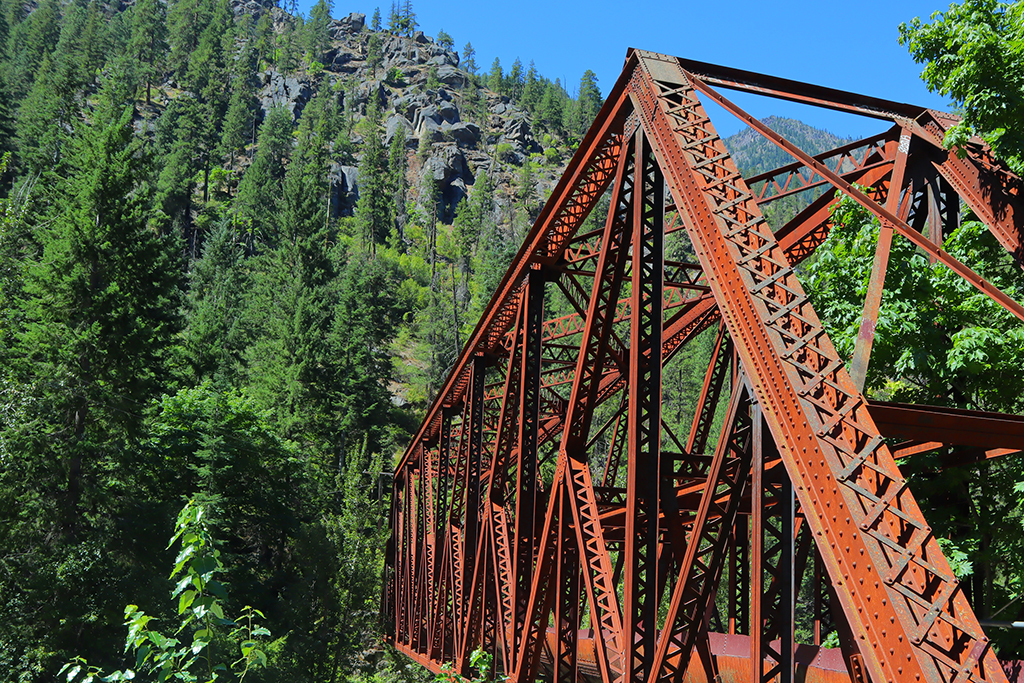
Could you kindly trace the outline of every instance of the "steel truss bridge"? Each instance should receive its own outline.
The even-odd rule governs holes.
[[[943,448],[950,467],[1024,450],[1024,417],[868,401],[863,391],[892,239],[906,239],[1024,321],[1024,309],[940,246],[957,224],[962,201],[1021,265],[1024,218],[1020,181],[977,139],[958,157],[940,143],[957,118],[928,109],[632,49],[620,78],[531,231],[395,473],[384,599],[385,626],[396,649],[436,672],[446,663],[465,676],[475,649],[493,653],[495,668],[516,683],[534,681],[844,681],[961,683],[1008,679],[895,459]],[[828,237],[836,190],[868,209],[882,224],[859,339],[851,361],[840,358],[801,286],[796,269]],[[889,130],[812,158],[728,100],[722,90],[754,93],[879,119]],[[737,169],[701,102],[715,102],[796,159],[789,165],[745,179]],[[664,409],[665,370],[697,338],[712,348],[691,422],[673,427]],[[762,215],[766,203],[821,187],[807,209],[773,232]],[[800,618],[813,624],[813,644],[795,644],[797,597],[803,594]],[[825,632],[839,635],[839,648],[821,647]],[[584,223],[603,197],[601,221]]]

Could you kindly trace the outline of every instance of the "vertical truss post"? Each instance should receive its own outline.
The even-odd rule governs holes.
[[[659,492],[661,477],[660,448],[661,404],[661,345],[664,260],[664,182],[642,132],[637,130],[635,147],[636,151],[633,209],[631,316],[629,371],[628,443],[623,624],[625,651],[623,676],[625,681],[642,681],[648,677],[654,656],[658,598]]]
[[[731,533],[729,553],[728,606],[728,631],[729,635],[748,633],[750,592],[745,588],[749,585],[749,549],[750,545],[749,530],[749,519],[747,515],[742,514],[737,517]]]
[[[518,441],[519,445],[515,508],[515,573],[513,589],[513,614],[511,639],[512,663],[507,669],[512,672],[518,668],[518,657],[528,616],[528,604],[535,563],[537,532],[537,453],[539,429],[543,315],[546,276],[542,269],[534,269],[529,274],[524,295],[522,364],[519,403],[520,416]]]
[[[458,668],[462,675],[468,675],[470,646],[473,640],[471,629],[473,605],[471,599],[477,555],[480,551],[480,514],[482,485],[481,478],[481,461],[483,445],[483,432],[486,360],[478,355],[473,359],[471,381],[468,400],[469,421],[463,424],[463,430],[469,430],[463,435],[467,443],[466,454],[467,464],[465,520],[463,530],[461,585],[460,598],[462,605],[462,618],[459,628],[462,634],[459,640],[459,657]]]
[[[765,423],[758,429],[755,420],[754,435],[752,510],[751,593],[752,616],[751,625],[752,662],[758,682],[767,683],[777,679],[782,683],[794,683],[793,659],[795,640],[795,619],[794,602],[796,593],[795,518],[795,505],[792,487],[779,459],[776,445]]]
[[[429,616],[426,607],[427,601],[423,599],[427,592],[427,568],[429,560],[427,537],[427,521],[426,509],[429,504],[427,496],[427,482],[430,477],[428,463],[429,449],[423,448],[421,453],[420,468],[414,477],[415,519],[415,538],[417,563],[416,567],[415,588],[411,645],[415,649],[420,649],[426,638],[426,627]]]
[[[710,464],[680,566],[679,577],[674,587],[664,625],[658,640],[656,653],[648,681],[680,682],[689,664],[692,651],[704,625],[707,611],[713,599],[724,562],[730,533],[735,522],[751,464],[751,433],[749,391],[743,380],[734,384],[729,409],[715,453]]]
[[[796,536],[795,519],[795,498],[792,485],[781,464],[778,468],[780,477],[779,496],[781,523],[781,548],[778,571],[780,582],[779,593],[777,630],[780,642],[779,649],[780,683],[795,683],[795,606],[797,595],[795,543]]]
[[[887,221],[882,221],[876,246],[875,255],[854,354],[850,364],[850,376],[859,391],[863,391],[879,314],[893,236],[894,226]],[[890,213],[897,214],[899,210],[900,199],[903,188],[911,142],[911,133],[905,129],[901,134],[885,206]]]
[[[765,660],[768,655],[768,650],[765,646],[765,623],[767,619],[766,602],[763,598],[764,587],[763,570],[765,562],[765,506],[767,484],[765,475],[764,444],[765,432],[761,407],[755,403],[751,408],[752,432],[752,465],[750,503],[751,507],[750,554],[749,610],[750,658],[753,674],[752,680],[756,683],[764,681]]]
[[[578,683],[578,635],[580,623],[580,603],[581,599],[579,550],[575,536],[564,522],[558,537],[558,556],[554,624],[556,629],[554,645],[552,649],[554,655],[554,674],[553,679],[555,683]],[[562,509],[560,517],[564,520],[571,519],[572,515],[564,488],[559,503]]]
[[[449,516],[451,507],[450,499],[454,494],[454,486],[449,487],[450,473],[457,468],[451,457],[452,413],[451,408],[442,408],[438,440],[438,465],[436,531],[437,538],[435,556],[434,584],[430,596],[433,602],[433,614],[428,655],[431,659],[441,659],[451,650],[453,616],[450,609],[452,594],[451,588],[453,579],[451,550],[452,546],[451,524]]]

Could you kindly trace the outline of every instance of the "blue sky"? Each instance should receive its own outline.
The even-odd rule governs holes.
[[[441,28],[451,35],[458,49],[471,40],[481,69],[487,70],[496,56],[507,71],[518,56],[526,67],[532,59],[541,75],[562,80],[572,92],[587,68],[595,72],[604,95],[619,75],[628,46],[641,48],[934,108],[949,109],[948,102],[928,92],[919,78],[920,68],[898,42],[898,24],[918,16],[926,20],[933,12],[949,8],[943,0],[863,0],[859,2],[712,0],[666,2],[658,0],[628,0],[621,2],[566,0],[517,0],[513,2],[412,0],[421,30],[434,37]],[[843,136],[865,136],[884,129],[880,122],[756,97],[729,95],[756,116],[780,115],[794,117]],[[369,0],[336,0],[332,14],[337,18],[356,10],[370,17],[378,5],[385,22],[392,3]],[[732,118],[712,111],[712,117],[722,134],[732,134],[742,126]],[[307,14],[313,0],[301,0],[299,10]]]

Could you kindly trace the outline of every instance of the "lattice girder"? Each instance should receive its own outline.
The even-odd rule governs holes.
[[[794,608],[802,582],[813,597],[815,647],[826,624],[838,628],[850,679],[947,683],[1003,681],[1007,678],[861,394],[832,345],[793,269],[827,238],[834,196],[825,192],[787,224],[771,230],[760,208],[775,199],[821,187],[838,187],[877,215],[895,239],[908,239],[1021,318],[1024,309],[940,249],[942,236],[956,226],[955,192],[962,196],[1009,251],[1021,257],[1022,184],[976,141],[957,159],[935,146],[953,119],[924,109],[641,51],[631,51],[620,79],[532,230],[396,472],[384,609],[391,639],[398,649],[437,672],[444,661],[468,675],[470,653],[479,647],[494,653],[496,666],[517,682],[533,681],[543,669],[557,681],[681,681],[688,670],[710,680],[725,660],[715,655],[715,628],[751,643],[745,678],[789,683],[795,679]],[[752,119],[750,124],[798,161],[745,180],[700,103],[708,97],[742,117],[747,116],[712,87],[748,90],[888,120],[888,131],[812,158]],[[714,339],[701,390],[686,427],[671,427],[661,414],[664,366],[704,331]],[[695,262],[666,258],[665,240],[684,230]],[[581,229],[606,190],[611,201],[602,229]],[[561,298],[569,313],[545,319],[545,291]],[[728,405],[716,447],[708,446],[722,404]],[[716,593],[728,596],[724,612],[714,605]],[[870,359],[870,343],[857,349],[864,364]],[[1008,430],[1003,455],[1018,445]],[[864,319],[878,314],[869,296]]]

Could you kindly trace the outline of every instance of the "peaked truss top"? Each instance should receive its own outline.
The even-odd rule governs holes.
[[[905,434],[920,407],[871,405],[862,395],[892,238],[898,234],[1024,321],[1024,308],[941,248],[964,200],[1020,265],[1023,223],[1020,182],[975,139],[962,158],[943,149],[940,141],[956,117],[919,107],[633,49],[622,74],[525,241],[395,473],[387,607],[395,644],[430,668],[454,660],[463,671],[474,647],[492,649],[505,673],[524,683],[547,666],[557,680],[681,681],[695,651],[712,652],[716,593],[729,589],[730,611],[728,633],[747,638],[754,680],[795,680],[794,606],[804,568],[814,559],[817,596],[830,596],[847,671],[853,680],[954,682],[1007,680],[994,652],[883,438]],[[765,203],[822,186],[844,193],[876,216],[882,225],[858,346],[847,370],[808,300],[794,270],[828,235],[833,193],[822,194],[793,219],[773,231],[761,214]],[[755,93],[890,121],[889,131],[811,157],[721,95],[720,88]],[[681,440],[661,410],[663,365],[705,329],[719,329],[689,433]],[[742,177],[700,101],[715,101],[793,157],[794,163],[749,178]],[[941,443],[973,444],[956,425],[979,420],[996,433],[979,458],[1020,451],[1020,420],[946,410],[942,418],[954,425]],[[689,240],[692,262],[666,257],[667,236],[682,230]],[[584,231],[584,222],[607,191],[611,203],[602,229]],[[570,313],[548,319],[543,311],[549,283]],[[729,405],[716,447],[708,448],[719,396]]]

